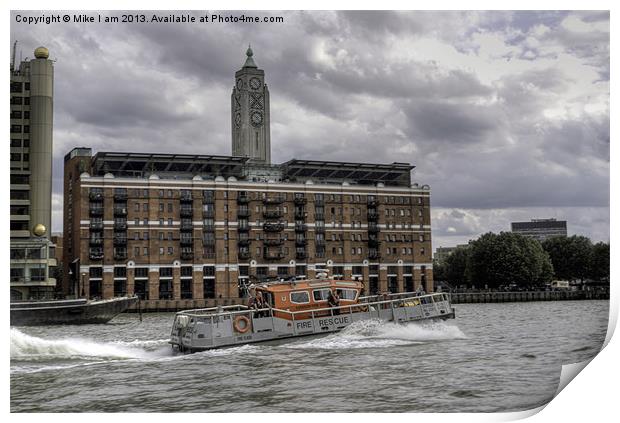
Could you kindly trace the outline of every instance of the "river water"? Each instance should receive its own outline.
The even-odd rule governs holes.
[[[105,325],[31,327],[11,328],[11,383],[10,400],[12,412],[317,412],[502,412],[527,410],[544,404],[551,400],[558,387],[561,365],[585,360],[597,354],[605,338],[609,301],[568,301],[491,304],[455,304],[457,318],[446,322],[402,326],[372,321],[350,327],[340,333],[318,338],[304,338],[278,345],[251,345],[186,355],[174,354],[167,342],[174,313],[145,314],[141,323],[136,315],[122,315]]]

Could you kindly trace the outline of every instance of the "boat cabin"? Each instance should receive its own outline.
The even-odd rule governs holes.
[[[352,281],[325,279],[308,280],[280,282],[258,285],[254,287],[255,291],[255,295],[261,294],[264,302],[271,308],[294,312],[329,308],[328,301],[330,291],[334,291],[340,299],[339,304],[342,307],[357,304],[361,293],[363,289],[363,283],[358,281]],[[326,314],[330,314],[327,310]]]

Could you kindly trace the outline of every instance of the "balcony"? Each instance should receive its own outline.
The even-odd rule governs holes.
[[[282,217],[283,213],[281,209],[271,209],[273,210],[268,210],[264,211],[263,216],[268,219],[273,219]]]
[[[287,200],[285,198],[284,196],[281,196],[277,195],[279,196],[267,197],[263,198],[263,203],[266,204],[280,204]]]
[[[114,260],[123,260],[127,259],[127,254],[126,250],[122,251],[115,251],[114,254]]]
[[[89,198],[91,201],[98,202],[102,202],[104,199],[103,193],[101,192],[90,192],[89,194]]]
[[[203,227],[203,231],[208,232],[213,232],[215,229],[215,225],[213,224],[205,224]]]
[[[324,247],[325,245],[325,240],[323,239],[317,239],[316,241],[315,239],[315,244],[318,248],[319,246]]]
[[[92,230],[98,231],[103,230],[103,226],[104,228],[103,222],[90,222],[89,227]]]
[[[249,217],[251,213],[249,209],[247,208],[239,208],[237,212],[238,217],[247,218]]]
[[[295,226],[295,231],[298,232],[305,232],[307,230],[307,226],[306,224],[296,223]]]
[[[205,238],[203,238],[202,243],[203,241],[203,246],[215,246],[215,239]]]
[[[317,199],[315,196],[314,204],[317,206],[323,206],[325,204],[324,199]]]
[[[215,216],[215,212],[212,208],[211,210],[203,210],[203,218],[214,218]]]
[[[306,213],[304,210],[300,210],[296,209],[294,213],[294,218],[297,219],[302,220],[306,218]]]
[[[305,246],[307,243],[307,239],[305,238],[296,238],[295,241],[296,246]]]
[[[379,227],[377,223],[375,222],[369,222],[368,227],[368,232],[371,233],[375,233],[379,232]]]
[[[103,245],[103,238],[90,238],[89,241],[89,245],[94,246],[99,246]]]
[[[304,197],[295,197],[294,200],[294,204],[297,205],[305,205],[307,203],[307,199]]]
[[[117,230],[127,230],[127,225],[126,221],[121,221],[119,222],[114,222],[114,229]]]
[[[184,237],[180,238],[180,245],[193,245],[193,238],[189,237]]]
[[[262,242],[267,246],[278,246],[283,244],[284,240],[280,238],[267,238]]]
[[[373,208],[377,207],[379,203],[378,202],[376,199],[369,199],[367,202],[367,206]]]
[[[245,246],[245,247],[249,246],[250,242],[250,239],[248,238],[240,238],[238,241],[238,245],[241,246]]]
[[[283,230],[285,226],[281,223],[265,223],[263,226],[264,231],[269,232],[278,232]]]
[[[315,226],[315,232],[320,233],[324,233],[325,231],[325,227],[321,225],[322,226]]]
[[[193,227],[193,222],[185,222],[181,221],[180,228],[183,231],[189,231],[193,230],[194,226]]]
[[[193,215],[193,208],[189,207],[181,207],[180,210],[180,216],[183,217],[192,217]]]
[[[264,252],[263,257],[264,259],[271,260],[279,260],[284,258],[284,255],[282,251],[270,251],[268,250]]]
[[[369,211],[367,215],[369,221],[372,221],[376,222],[379,218],[379,213],[371,211]]]
[[[377,240],[379,239],[374,239],[370,238],[369,240],[368,238],[368,246],[371,248],[379,248],[380,244],[381,243]]]
[[[123,201],[127,201],[128,197],[128,196],[127,192],[115,192],[114,195],[114,201],[118,201],[122,202]]]
[[[246,232],[250,231],[250,226],[247,224],[240,224],[238,227],[238,231],[241,232]]]
[[[193,202],[193,197],[191,193],[181,193],[180,196],[180,202],[183,203]]]
[[[113,244],[116,246],[120,246],[128,244],[127,243],[127,237],[123,237],[115,236],[113,240]]]
[[[370,259],[380,259],[381,257],[380,253],[376,251],[370,251],[368,257]]]
[[[95,249],[91,248],[89,251],[89,259],[92,260],[102,260],[103,258],[103,250],[104,249],[98,248]]]
[[[325,219],[325,215],[322,213],[315,213],[315,217],[314,215],[315,221],[318,220],[323,220]]]
[[[237,203],[240,204],[248,204],[250,200],[249,196],[246,194],[239,194],[237,198]]]
[[[104,211],[103,207],[91,207],[89,210],[90,217],[91,216],[103,216]]]
[[[114,216],[126,216],[127,214],[127,208],[125,207],[114,207]]]
[[[194,255],[193,251],[182,251],[180,254],[180,258],[183,260],[193,260],[194,256]]]
[[[307,253],[304,251],[297,251],[296,254],[296,259],[301,260],[303,260],[307,258]]]
[[[251,255],[249,251],[244,250],[240,250],[238,253],[238,258],[242,260],[246,260],[250,259]]]

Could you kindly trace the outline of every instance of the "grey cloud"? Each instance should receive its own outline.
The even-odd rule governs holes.
[[[230,154],[230,97],[235,71],[241,67],[248,41],[252,43],[258,65],[265,70],[272,101],[272,141],[274,161],[284,161],[293,157],[370,162],[408,161],[417,166],[412,179],[432,186],[433,206],[448,211],[432,223],[438,240],[471,236],[488,228],[506,228],[506,216],[523,218],[541,208],[560,215],[564,208],[579,206],[583,216],[571,211],[569,217],[580,230],[602,238],[608,225],[609,183],[609,112],[598,95],[574,100],[593,107],[570,119],[545,117],[544,109],[561,107],[566,91],[581,80],[571,80],[564,71],[561,56],[597,70],[603,82],[609,79],[609,32],[604,30],[580,33],[562,28],[561,21],[572,14],[587,22],[609,23],[609,15],[603,12],[306,12],[255,12],[260,15],[284,15],[286,23],[270,25],[225,24],[209,25],[48,25],[31,27],[11,25],[11,39],[19,39],[26,56],[38,45],[47,45],[56,61],[54,192],[61,193],[62,156],[73,146],[92,146],[96,152],[106,150]],[[505,43],[533,53],[530,65],[489,82],[475,66],[466,68],[437,53],[436,60],[423,61],[407,47],[396,50],[394,40],[430,40],[453,47],[475,60],[479,48],[474,35],[487,32],[495,34]],[[524,47],[528,36],[538,40],[538,47]],[[540,36],[533,29],[544,24],[550,31]],[[549,64],[540,66],[542,54]]]

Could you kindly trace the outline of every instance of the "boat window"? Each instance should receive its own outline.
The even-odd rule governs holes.
[[[291,292],[290,295],[290,299],[292,303],[308,303],[310,302],[308,292],[304,291],[298,291],[296,292]]]
[[[273,296],[271,292],[265,291],[259,291],[262,292],[264,300],[272,307],[275,307],[274,302]]]
[[[351,289],[346,289],[338,288],[336,291],[341,300],[355,300],[357,296],[357,290]]]
[[[328,288],[324,288],[326,289],[317,289],[313,290],[313,297],[315,302],[323,301],[327,301],[329,295],[330,289]]]

